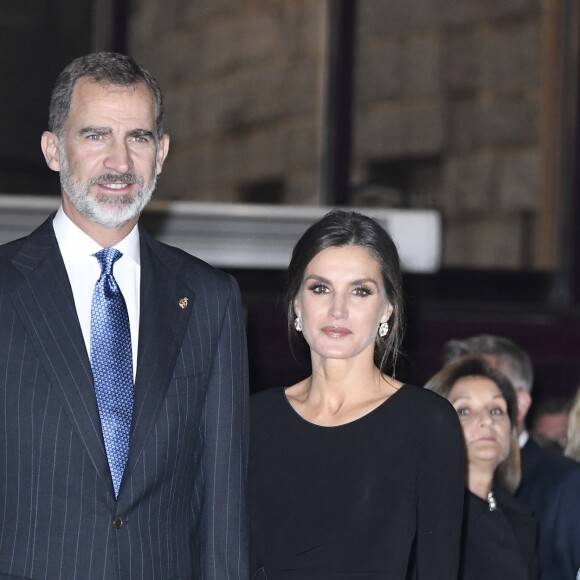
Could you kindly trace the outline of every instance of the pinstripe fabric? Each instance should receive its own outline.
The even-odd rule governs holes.
[[[161,579],[246,580],[248,576],[246,519],[244,495],[247,451],[247,357],[239,293],[235,280],[178,250],[162,245],[141,231],[141,320],[130,453],[117,503],[113,494],[92,383],[91,370],[66,273],[49,220],[28,238],[0,247],[0,578],[101,579]],[[113,524],[114,517],[121,517],[124,523],[117,529]],[[180,298],[187,298],[186,308],[179,307]]]

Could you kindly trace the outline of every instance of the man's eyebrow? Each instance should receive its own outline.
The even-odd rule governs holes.
[[[101,127],[89,126],[80,129],[78,134],[82,135],[91,133],[95,133],[101,135],[109,134],[112,132],[111,128],[105,127]]]
[[[144,129],[134,129],[130,131],[126,134],[130,137],[148,137],[153,139],[154,138],[154,134],[152,131]]]

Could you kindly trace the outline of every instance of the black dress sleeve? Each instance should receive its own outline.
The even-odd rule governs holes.
[[[465,482],[465,452],[463,436],[456,412],[449,402],[433,392],[427,391],[433,400],[429,401],[425,416],[416,420],[422,421],[417,430],[418,459],[419,463],[417,481],[417,530],[415,544],[415,573],[418,580],[436,578],[440,580],[456,580],[458,571],[461,529]]]

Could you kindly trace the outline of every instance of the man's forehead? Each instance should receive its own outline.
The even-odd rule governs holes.
[[[83,77],[75,83],[72,95],[69,113],[68,117],[80,115],[82,117],[94,114],[113,117],[121,116],[145,129],[151,129],[155,122],[155,102],[152,94],[148,87],[142,82],[128,86],[97,82],[89,77]]]
[[[153,94],[144,82],[139,82],[133,85],[121,85],[108,82],[100,82],[91,77],[81,77],[74,85],[71,97],[71,108],[76,104],[85,104],[93,100],[112,98],[116,100],[119,97],[136,97],[148,101],[153,109],[155,105]]]

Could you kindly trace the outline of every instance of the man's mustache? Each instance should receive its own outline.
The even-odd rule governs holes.
[[[142,186],[144,181],[133,174],[127,174],[129,173],[117,175],[113,174],[107,174],[100,176],[96,178],[91,178],[88,182],[89,185],[105,185],[113,183],[137,184]]]

